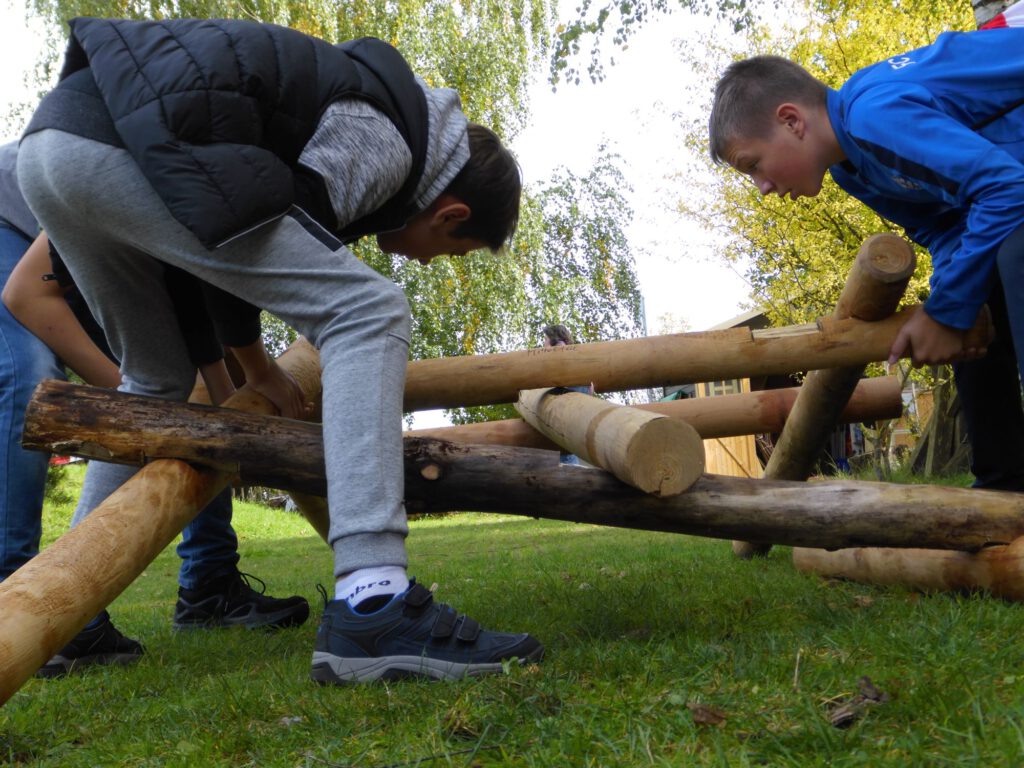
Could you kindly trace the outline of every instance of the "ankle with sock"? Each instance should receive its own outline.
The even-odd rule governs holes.
[[[399,566],[384,566],[377,568],[367,568],[354,571],[338,579],[335,586],[335,599],[345,601],[355,610],[361,613],[371,613],[383,607],[397,594],[405,592],[409,586],[409,580],[404,568]]]

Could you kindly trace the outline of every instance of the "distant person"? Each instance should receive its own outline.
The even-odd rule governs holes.
[[[793,199],[818,195],[826,172],[842,188],[902,228],[913,241],[930,250],[933,265],[930,297],[903,326],[890,349],[890,363],[909,352],[914,366],[952,363],[970,440],[975,487],[1024,491],[1024,410],[1021,398],[1021,365],[1024,361],[1024,106],[1024,29],[1010,28],[941,34],[933,44],[893,56],[856,72],[839,90],[832,90],[794,62],[769,55],[732,63],[717,85],[709,129],[711,156],[749,176],[764,196],[773,193]],[[966,346],[966,334],[987,302],[997,334],[988,350]]]
[[[577,344],[567,327],[561,324],[552,324],[544,327],[542,331],[544,337],[543,342],[543,347],[554,347]],[[574,454],[563,451],[560,454],[560,463],[568,465],[581,466],[581,460]],[[575,386],[563,387],[568,390],[588,394],[593,394],[593,386]]]

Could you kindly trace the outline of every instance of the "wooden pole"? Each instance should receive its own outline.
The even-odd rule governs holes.
[[[206,505],[230,482],[230,474],[206,469],[198,469],[178,460],[158,460],[147,465],[81,522],[0,584],[0,704],[4,703],[57,651],[64,646],[88,621],[114,600]],[[278,362],[295,377],[306,396],[313,397],[320,387],[319,364],[314,348],[300,339]],[[264,398],[250,391],[242,390],[227,401],[226,405],[267,408]]]
[[[781,432],[800,388],[793,387],[706,398],[696,398],[632,405],[637,409],[682,420],[694,427],[703,439],[733,436]],[[520,418],[408,431],[406,437],[428,437],[462,443],[503,445],[557,450],[559,446]],[[843,424],[899,417],[903,409],[898,377],[886,376],[861,380],[840,418]]]
[[[997,597],[1016,602],[1024,601],[1024,537],[1018,537],[1009,544],[986,547],[975,553],[929,549],[898,549],[878,547],[841,549],[836,551],[798,547],[793,549],[793,561],[798,570],[823,576],[879,585],[899,585],[923,591],[953,591],[962,592],[985,591]]]
[[[813,472],[817,459],[863,373],[864,364],[812,371],[807,374],[786,425],[774,447],[764,472],[765,479],[806,480]],[[859,249],[832,317],[835,321],[850,318],[873,322],[889,317],[897,308],[916,266],[916,254],[906,241],[892,234],[877,234],[868,238]],[[772,543],[734,541],[733,552],[743,559],[767,554]]]
[[[816,323],[755,331],[743,328],[541,348],[498,354],[429,359],[409,362],[404,403],[406,411],[514,402],[520,390],[540,387],[577,385],[581,381],[594,383],[596,393],[733,378],[790,373],[802,370],[860,365],[885,359],[900,327],[910,317],[911,308],[880,322],[822,319]]]
[[[700,436],[694,428],[682,421],[616,404],[582,393],[557,388],[520,391],[516,407],[526,422],[566,450],[607,471],[633,487],[658,496],[676,495],[690,487],[704,471],[704,447]]]

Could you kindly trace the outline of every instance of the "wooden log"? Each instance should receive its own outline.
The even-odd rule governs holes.
[[[645,492],[660,496],[676,495],[689,488],[704,471],[704,447],[700,436],[693,427],[682,421],[616,404],[582,393],[557,388],[520,391],[516,408],[527,422],[563,448],[590,463],[607,470],[624,482]]]
[[[986,547],[976,553],[927,549],[899,549],[878,547],[842,549],[835,551],[797,547],[793,551],[793,561],[798,570],[831,578],[839,578],[876,585],[899,585],[926,592],[943,591],[966,592],[982,591],[1010,601],[1024,601],[1024,537],[1018,537],[1009,544]]]
[[[28,448],[140,466],[162,458],[184,458],[224,473],[244,483],[324,496],[322,425],[196,404],[187,404],[54,380],[40,382],[26,411],[22,445]]]
[[[764,477],[772,479],[805,480],[813,473],[816,462],[832,430],[863,374],[863,362],[846,367],[812,370],[807,374],[794,407],[765,467]],[[891,316],[899,304],[916,266],[916,255],[906,240],[891,234],[878,234],[868,238],[859,249],[832,317],[837,320],[852,318],[872,322]],[[743,559],[766,555],[772,545],[768,542],[738,542],[733,542],[733,552]]]
[[[695,428],[703,439],[780,432],[800,388],[792,387],[747,393],[640,404],[630,407],[683,420]],[[560,447],[520,418],[408,431],[404,436],[435,438],[460,443],[504,445],[556,450]],[[903,409],[898,377],[886,376],[861,380],[840,418],[843,424],[899,417]]]
[[[1024,534],[1024,494],[928,486],[849,481],[805,482],[775,481],[705,475],[684,494],[660,499],[633,489],[600,470],[581,467],[568,472],[552,461],[547,451],[499,446],[469,446],[424,439],[405,440],[406,505],[413,512],[482,511],[731,539],[771,540],[781,544],[838,549],[851,546],[924,547],[935,549],[977,550],[996,544],[1007,544]]]
[[[1024,536],[1024,494],[968,489],[846,481],[805,483],[703,475],[685,494],[661,498],[633,489],[602,470],[580,467],[568,472],[552,459],[551,451],[499,446],[473,446],[413,438],[405,440],[406,505],[411,512],[443,512],[471,510],[733,539],[742,538],[832,549],[863,546],[918,547],[974,551]],[[9,580],[0,585],[0,672],[13,647],[8,639],[21,619],[7,619]],[[33,605],[63,605],[62,612],[74,609],[48,591],[34,594],[20,610],[23,614]],[[145,508],[145,522],[163,520],[164,512],[147,498],[141,505],[133,492],[132,507]],[[85,573],[112,599],[105,582],[123,567]],[[79,582],[41,572],[35,575],[44,582],[57,581],[66,589],[60,594],[73,594]],[[135,536],[120,530],[111,533],[115,549],[130,549]],[[18,581],[20,591],[28,590],[34,580],[22,576]],[[106,603],[82,609],[85,620]],[[61,571],[63,560],[50,560],[49,565]],[[34,644],[48,626],[44,623],[32,640]],[[167,461],[156,461],[144,468],[163,466]],[[78,549],[65,553],[73,560]]]
[[[230,474],[197,468],[177,460],[158,460],[147,465],[85,519],[0,584],[0,704],[4,703],[91,619],[119,595],[175,537],[194,516],[230,482]],[[302,339],[280,358],[280,364],[295,377],[306,396],[313,397],[320,388],[319,363],[314,348]],[[267,401],[254,393],[243,390],[225,404],[267,409]]]
[[[908,309],[882,321],[870,323],[852,319],[839,321],[823,319],[815,323],[754,331],[744,328],[532,349],[499,354],[429,359],[409,362],[404,402],[406,411],[514,402],[520,390],[551,386],[574,386],[581,381],[594,383],[596,393],[724,379],[782,374],[811,369],[859,365],[886,359],[895,335],[914,309]]]

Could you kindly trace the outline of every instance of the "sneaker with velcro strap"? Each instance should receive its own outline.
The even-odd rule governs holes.
[[[544,652],[542,645],[528,634],[501,633],[482,629],[477,621],[433,600],[433,593],[412,579],[408,590],[395,596],[383,607],[371,613],[360,613],[343,600],[333,600],[326,604],[318,631],[312,660],[311,679],[324,684],[353,683],[418,677],[446,680],[502,672],[505,664],[512,662],[523,664],[540,660]]]

